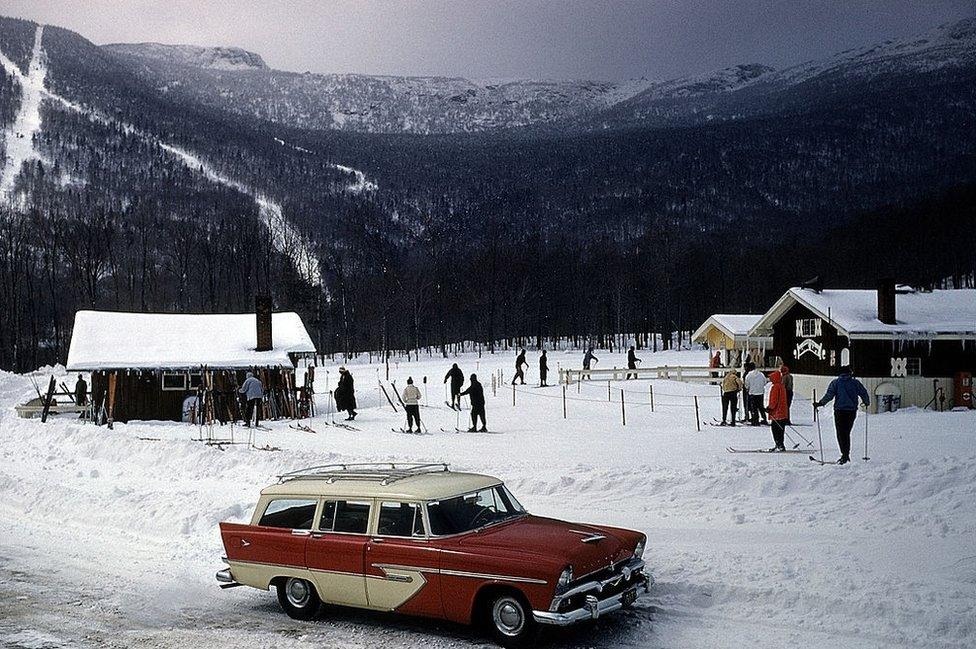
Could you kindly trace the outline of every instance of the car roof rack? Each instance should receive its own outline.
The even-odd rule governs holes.
[[[325,480],[330,483],[340,480],[371,480],[378,481],[382,485],[386,485],[408,477],[419,475],[444,472],[449,472],[449,465],[445,463],[398,463],[351,463],[333,464],[309,467],[279,475],[278,479],[279,483],[303,479],[316,479]]]

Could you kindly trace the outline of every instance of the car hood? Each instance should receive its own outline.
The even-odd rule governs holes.
[[[608,567],[631,556],[640,534],[624,530],[603,528],[595,526],[527,515],[514,521],[485,528],[473,534],[465,535],[460,544],[468,552],[482,550],[489,551],[518,549],[520,553],[535,555],[559,562],[563,565],[571,565],[577,578]],[[596,536],[606,537],[585,542],[583,540]]]

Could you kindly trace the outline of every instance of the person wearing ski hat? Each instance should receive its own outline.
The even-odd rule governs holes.
[[[264,395],[263,390],[263,385],[259,379],[254,376],[253,372],[247,371],[245,380],[238,391],[245,396],[246,402],[246,410],[244,426],[250,427],[253,413],[255,427],[260,425],[260,419],[261,403]]]
[[[813,405],[815,410],[834,400],[834,420],[836,433],[841,456],[837,464],[847,464],[850,460],[850,434],[856,419],[859,399],[867,408],[870,404],[870,399],[868,391],[860,381],[853,377],[850,366],[842,366],[838,377],[831,381],[824,396]]]
[[[731,409],[731,426],[735,426],[736,422],[738,406],[738,395],[743,386],[743,383],[735,369],[729,369],[723,379],[721,384],[722,396],[722,420],[721,425],[726,425],[726,416]]]
[[[461,392],[462,396],[468,396],[471,404],[471,415],[472,425],[468,432],[476,432],[479,416],[482,424],[480,432],[487,432],[485,413],[485,399],[483,386],[478,380],[476,374],[470,375],[470,385],[465,391]]]
[[[339,369],[339,381],[334,394],[337,411],[347,410],[348,414],[346,421],[350,421],[354,420],[358,413],[356,411],[357,404],[355,396],[354,381],[350,372],[343,365]]]
[[[770,424],[775,446],[769,451],[782,452],[786,450],[784,442],[785,434],[785,427],[789,414],[786,391],[783,383],[781,371],[774,371],[768,376],[772,385],[766,410],[769,415]]]
[[[539,361],[540,387],[547,387],[547,377],[548,369],[547,354],[546,350],[542,350]]]
[[[445,376],[444,383],[447,383],[450,379],[450,390],[451,400],[449,405],[453,409],[461,410],[460,398],[460,394],[464,379],[463,373],[455,362]]]
[[[793,377],[787,365],[782,364],[780,369],[783,385],[786,392],[787,404],[787,412],[786,423],[791,425],[791,408],[794,395],[793,381]]]
[[[418,433],[422,432],[421,427],[419,404],[422,395],[420,390],[414,384],[412,377],[408,377],[406,386],[403,391],[402,398],[407,416],[408,431],[413,433],[413,422],[416,421],[417,431]]]

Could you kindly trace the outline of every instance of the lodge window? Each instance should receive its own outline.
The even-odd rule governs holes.
[[[921,365],[921,358],[917,357],[910,357],[906,359],[906,375],[911,376],[919,376],[922,374]]]
[[[822,332],[820,318],[808,318],[806,319],[798,319],[796,322],[796,335],[799,337],[813,337],[820,336]]]
[[[348,533],[365,534],[368,526],[370,506],[369,502],[345,501],[337,501],[331,500],[324,503],[319,523],[319,529],[323,531],[330,531]]]
[[[259,522],[259,526],[288,529],[311,529],[317,504],[317,500],[307,499],[278,499],[270,502]]]
[[[187,377],[186,373],[180,372],[162,372],[161,389],[164,391],[187,391]]]
[[[421,537],[425,535],[421,506],[413,503],[383,502],[380,508],[377,535],[408,537]]]
[[[202,380],[202,374],[199,372],[194,372],[189,374],[189,387],[194,390],[198,388],[201,384]]]

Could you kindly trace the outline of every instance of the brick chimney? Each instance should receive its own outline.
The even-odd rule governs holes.
[[[255,301],[256,323],[256,351],[270,351],[273,347],[272,322],[272,300],[270,296],[263,295],[256,297]]]
[[[890,278],[884,278],[879,281],[878,286],[878,319],[883,323],[892,325],[896,324],[896,288],[895,280]]]

